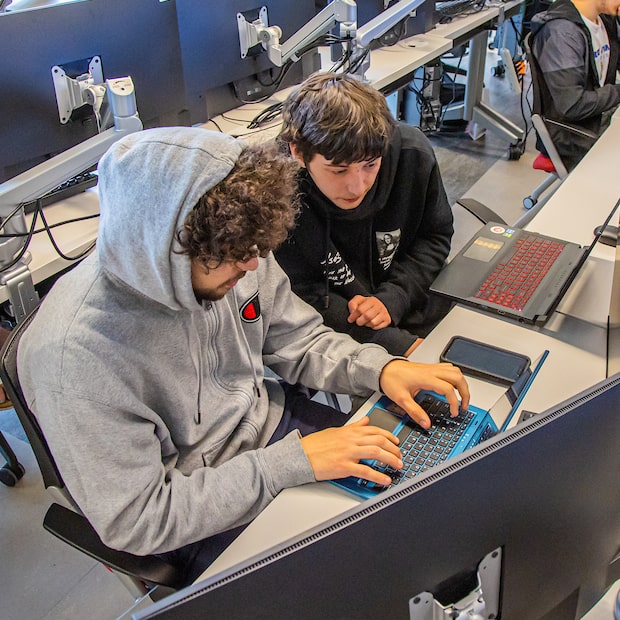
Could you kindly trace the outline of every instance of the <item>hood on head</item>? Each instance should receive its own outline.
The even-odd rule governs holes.
[[[99,192],[101,215],[97,248],[100,263],[103,268],[141,293],[173,309],[194,309],[198,306],[191,287],[190,261],[187,255],[174,252],[178,247],[175,234],[203,194],[223,180],[229,173],[237,160],[242,149],[241,143],[227,135],[198,128],[176,127],[151,129],[129,135],[111,146],[99,163]]]

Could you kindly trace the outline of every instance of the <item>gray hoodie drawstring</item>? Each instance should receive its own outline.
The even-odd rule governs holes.
[[[202,356],[203,355],[202,348],[202,342],[200,333],[195,323],[195,313],[191,312],[191,322],[192,326],[197,333],[198,351],[197,371],[198,375],[198,387],[196,409],[196,413],[194,417],[194,421],[198,426],[201,422],[201,404],[202,382],[203,371],[202,370],[203,363]],[[205,310],[211,310],[211,304],[207,306],[203,306]]]

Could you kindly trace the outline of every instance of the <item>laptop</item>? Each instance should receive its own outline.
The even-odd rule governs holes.
[[[388,488],[360,478],[350,477],[329,481],[334,484],[362,498],[370,498],[387,489],[407,481],[450,458],[454,457],[505,430],[513,418],[549,353],[546,349],[531,367],[526,370],[500,397],[488,411],[472,406],[455,418],[450,417],[449,405],[441,395],[422,390],[415,399],[429,415],[432,425],[427,431],[414,423],[405,411],[385,396],[379,398],[368,413],[372,425],[389,430],[398,437],[404,466],[398,471],[376,461],[363,461],[372,467],[391,476],[392,482]],[[499,429],[493,419],[505,419]]]
[[[583,247],[574,243],[518,228],[492,222],[484,225],[440,273],[430,287],[431,291],[466,305],[514,319],[523,323],[539,326],[545,325],[601,236],[603,230],[610,220],[620,201],[614,207],[590,246]]]

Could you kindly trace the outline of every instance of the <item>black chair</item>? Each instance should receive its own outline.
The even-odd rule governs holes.
[[[533,97],[531,118],[537,137],[537,148],[540,153],[533,163],[533,168],[542,170],[548,173],[544,181],[531,192],[523,201],[524,207],[529,210],[536,205],[540,196],[556,184],[554,192],[568,175],[568,170],[553,142],[551,135],[550,128],[559,127],[570,132],[576,136],[594,141],[598,138],[596,134],[578,127],[551,119],[545,116],[542,103],[542,94],[546,88],[539,66],[530,46],[531,32],[524,38],[524,47],[530,70]]]
[[[36,418],[27,405],[20,385],[17,370],[17,352],[20,339],[36,314],[36,310],[15,326],[0,352],[0,376],[5,389],[13,404],[33,451],[41,472],[44,485],[58,502],[52,503],[44,518],[42,527],[73,547],[100,562],[118,577],[137,601],[147,595],[153,600],[157,600],[183,586],[181,571],[155,556],[138,556],[109,548],[105,545],[89,522],[80,511],[67,489]]]

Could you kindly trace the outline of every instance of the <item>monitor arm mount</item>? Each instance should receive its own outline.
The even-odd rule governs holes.
[[[354,56],[351,62],[352,66],[358,65],[353,73],[363,80],[365,72],[370,64],[370,60],[367,56],[368,49],[372,42],[378,39],[422,5],[425,0],[400,0],[385,10],[358,29],[355,36],[355,49]],[[354,61],[360,59],[358,63]],[[365,55],[366,59],[362,60]]]
[[[114,126],[109,129],[7,181],[0,185],[0,232],[5,235],[20,235],[0,238],[0,284],[7,286],[9,300],[15,317],[19,323],[39,303],[28,265],[31,260],[30,252],[24,252],[28,229],[22,204],[36,199],[63,182],[96,164],[109,146],[124,136],[142,129],[142,124],[138,116],[133,83],[130,77],[106,80],[107,93],[114,118]]]
[[[56,65],[52,67],[51,71],[56,97],[60,122],[64,124],[68,123],[74,110],[86,104],[91,105],[99,122],[99,116],[106,90],[100,56],[95,56],[89,59],[88,70],[75,78],[69,77],[62,65]]]
[[[268,26],[266,6],[260,9],[258,18],[252,22],[248,22],[243,14],[239,13],[237,15],[241,54],[242,59],[246,57],[250,48],[260,44],[267,52],[268,57],[273,64],[280,67],[289,61],[297,62],[300,58],[297,54],[309,46],[320,37],[328,32],[338,23],[342,24],[350,30],[354,29],[357,13],[356,3],[352,0],[333,0],[284,43],[279,43],[282,32],[278,26]]]

